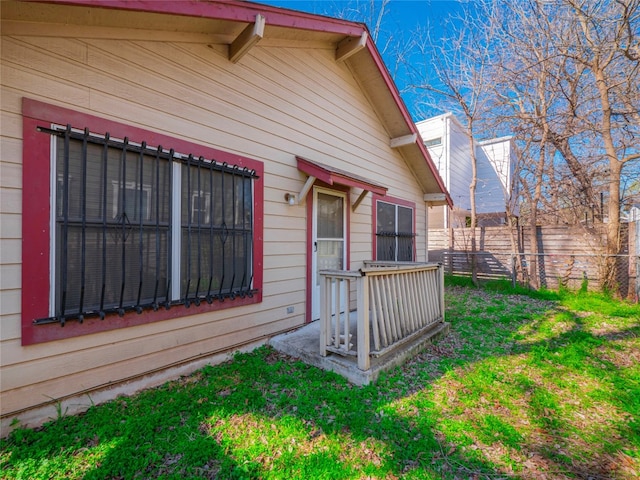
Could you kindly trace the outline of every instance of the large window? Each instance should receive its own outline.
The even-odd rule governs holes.
[[[415,250],[414,207],[406,202],[401,202],[397,200],[384,201],[377,198],[374,202],[376,213],[376,230],[375,234],[376,254],[376,260],[381,261],[414,261],[415,257]]]
[[[261,221],[256,226],[256,196],[262,199],[261,163],[135,129],[75,113],[85,124],[62,127],[51,121],[25,119],[25,151],[30,141],[39,145],[32,150],[41,158],[47,150],[49,159],[40,158],[37,175],[26,175],[28,165],[37,162],[25,153],[25,196],[29,191],[34,177],[42,177],[45,169],[50,180],[50,212],[48,220],[49,265],[29,251],[35,244],[28,237],[34,230],[24,227],[25,247],[23,272],[35,272],[48,278],[37,283],[48,286],[48,310],[29,304],[23,311],[23,333],[28,329],[26,343],[51,339],[51,334],[39,334],[38,329],[48,330],[52,325],[70,326],[85,322],[118,325],[118,317],[125,317],[128,325],[177,316],[174,310],[187,314],[185,307],[197,306],[188,313],[259,302],[262,249],[256,239],[256,228],[261,229]],[[25,297],[35,299],[39,294],[30,290],[29,282],[23,282]],[[24,102],[26,111],[43,106],[37,102]],[[31,207],[25,198],[25,222]],[[113,128],[115,133],[105,133],[104,126]],[[62,116],[68,111],[53,108]],[[90,130],[97,121],[101,129]]]

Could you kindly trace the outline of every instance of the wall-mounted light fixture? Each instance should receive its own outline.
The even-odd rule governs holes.
[[[292,206],[296,204],[296,195],[291,193],[286,193],[284,196],[285,200],[287,201],[290,206]]]

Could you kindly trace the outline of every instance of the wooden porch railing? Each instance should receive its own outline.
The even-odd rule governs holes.
[[[441,264],[434,263],[426,264],[379,262],[365,262],[364,268],[356,271],[320,270],[320,354],[325,357],[328,352],[344,355],[357,356],[358,369],[369,370],[371,356],[381,356],[418,336],[444,320],[444,271]],[[355,282],[356,302],[356,325],[355,332],[350,322],[351,282]]]

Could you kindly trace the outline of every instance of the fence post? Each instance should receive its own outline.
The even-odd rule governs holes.
[[[516,263],[517,265],[516,257],[513,253],[511,256],[512,283],[512,287],[515,288],[517,283],[517,278]]]

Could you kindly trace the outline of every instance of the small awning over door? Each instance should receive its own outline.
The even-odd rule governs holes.
[[[341,185],[358,188],[363,190],[359,197],[352,206],[352,210],[356,209],[369,191],[382,196],[386,195],[388,188],[375,183],[357,175],[337,168],[316,162],[311,161],[302,157],[296,157],[297,161],[297,168],[309,176],[297,199],[301,203],[303,201],[316,179],[321,181],[329,185]]]

